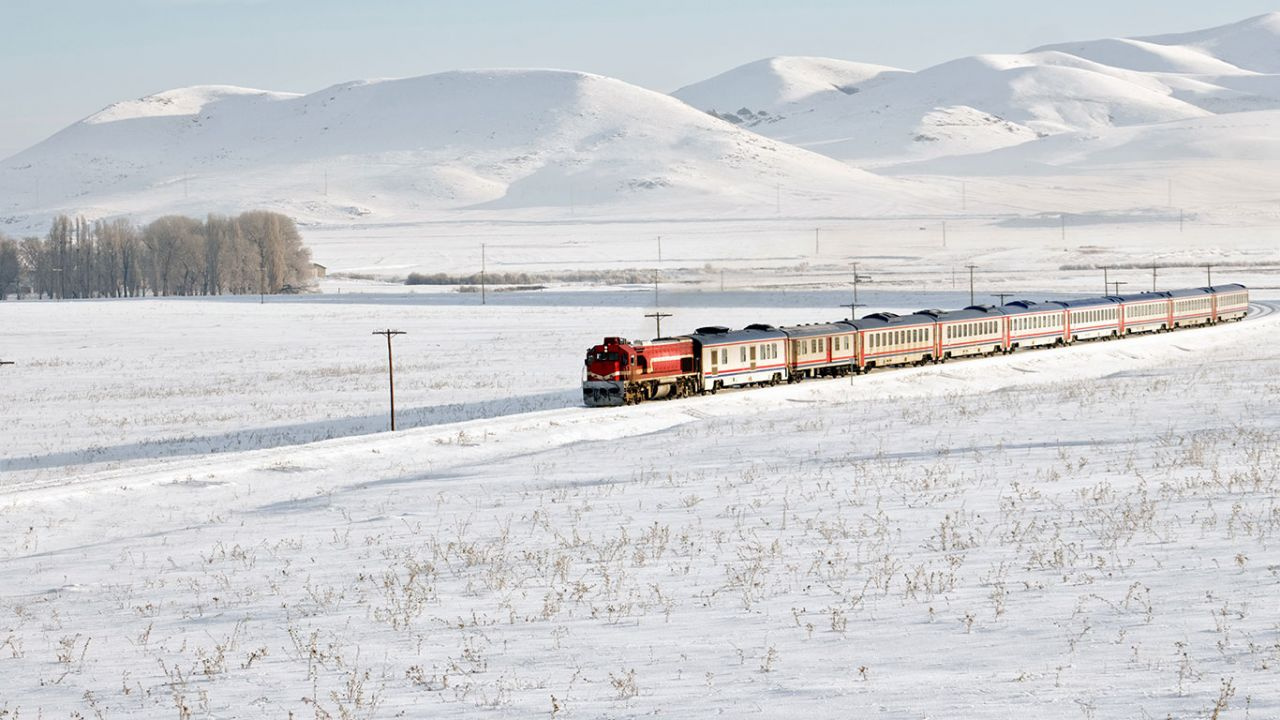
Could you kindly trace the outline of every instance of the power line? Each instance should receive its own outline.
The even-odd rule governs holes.
[[[388,371],[390,398],[390,429],[394,432],[396,428],[395,413],[394,378],[392,347],[392,340],[393,336],[407,334],[406,332],[396,330],[388,329],[381,331],[374,331],[372,335],[384,335],[387,341],[388,359]]]

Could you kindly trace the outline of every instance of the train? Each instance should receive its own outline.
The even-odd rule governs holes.
[[[925,309],[905,316],[881,311],[857,319],[779,327],[756,323],[737,330],[722,326],[705,326],[689,334],[635,343],[613,335],[587,350],[582,388],[584,404],[592,407],[631,405],[646,401],[717,393],[722,389],[801,382],[806,379],[868,373],[878,368],[948,362],[953,359],[1007,354],[1026,349],[1060,347],[1083,341],[1110,340],[1137,334],[1158,333],[1243,319],[1248,313],[1249,291],[1240,284],[1042,302],[1015,300],[1000,306],[974,305],[958,310]]]

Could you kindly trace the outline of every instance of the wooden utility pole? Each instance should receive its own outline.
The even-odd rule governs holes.
[[[870,280],[870,276],[861,276],[858,271],[859,262],[852,263],[854,272],[853,275],[853,304],[857,306],[864,306],[858,302],[858,286],[860,282]]]
[[[1152,288],[1151,290],[1153,293],[1157,291],[1157,285],[1156,287],[1157,279],[1157,266],[1152,265]]]
[[[656,331],[657,333],[656,338],[662,338],[661,327],[661,318],[672,317],[673,315],[669,313],[664,313],[655,310],[655,312],[645,315],[646,318],[654,318],[656,322]]]
[[[392,340],[393,336],[407,334],[406,332],[397,330],[387,329],[388,330],[375,331],[371,334],[378,335],[383,335],[386,337],[388,354],[388,370],[390,397],[390,430],[396,431],[395,412],[394,383],[394,377],[392,349]]]
[[[1104,296],[1106,295],[1109,287],[1111,283],[1110,283],[1108,275],[1109,267],[1105,266],[1103,267],[1104,275]]]
[[[1120,293],[1119,286],[1125,284],[1129,284],[1125,281],[1112,281],[1110,284],[1115,287],[1114,295],[1118,296]]]
[[[993,293],[993,296],[998,297],[1001,306],[1005,305],[1005,298],[1009,296],[1013,295],[1013,293]]]
[[[964,266],[969,270],[970,298],[970,306],[975,305],[974,286],[974,271],[977,266],[972,264]]]
[[[1212,276],[1211,272],[1213,265],[1206,265],[1207,279],[1207,283],[1208,287],[1212,287]]]

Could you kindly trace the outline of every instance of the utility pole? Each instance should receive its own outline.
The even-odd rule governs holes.
[[[993,293],[993,297],[994,296],[998,297],[1001,307],[1005,304],[1005,298],[1009,296],[1013,295],[1013,293]]]
[[[1111,283],[1109,282],[1108,273],[1109,267],[1105,266],[1103,267],[1104,275],[1104,296],[1106,295],[1109,287]]]
[[[1212,287],[1212,276],[1211,272],[1213,265],[1206,265],[1207,279],[1208,287]]]
[[[653,287],[654,285],[654,298],[655,308],[659,307],[659,274],[657,269],[655,269],[654,274]]]
[[[871,280],[869,276],[861,276],[858,271],[859,262],[852,263],[854,271],[853,276],[853,301],[852,305],[857,306],[864,306],[858,302],[858,286],[861,281]]]
[[[971,264],[964,266],[969,269],[970,299],[970,304],[971,306],[975,304],[974,293],[974,269],[978,266]]]
[[[482,257],[482,267],[480,275],[480,279],[482,300],[482,305],[487,304],[486,281],[486,268],[487,263],[486,258],[486,243],[481,243]]]
[[[1120,292],[1119,287],[1120,285],[1129,284],[1125,281],[1114,281],[1110,284],[1115,287],[1114,295],[1119,296]]]
[[[1153,265],[1151,269],[1152,269],[1152,287],[1151,292],[1156,292],[1157,290],[1156,284],[1157,280],[1157,266]]]
[[[842,308],[847,307],[850,309],[850,320],[856,319],[856,307],[862,307],[865,305],[855,302],[854,302],[837,306]]]
[[[394,432],[396,428],[395,417],[394,378],[392,348],[392,340],[393,336],[406,334],[406,332],[396,330],[388,329],[381,331],[374,331],[372,335],[384,335],[387,341],[388,359],[388,370],[390,397],[390,429]]]
[[[661,327],[661,322],[662,318],[672,317],[673,315],[669,313],[665,313],[655,310],[655,312],[645,315],[646,318],[654,318],[656,322],[656,331],[657,333],[656,338],[662,338]]]

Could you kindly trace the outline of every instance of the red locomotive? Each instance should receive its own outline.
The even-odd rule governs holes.
[[[658,339],[650,342],[634,343],[619,337],[606,337],[602,344],[590,347],[585,361],[584,402],[591,406],[616,406],[667,397],[683,397],[695,394],[699,389],[698,376],[695,365],[693,341],[688,339]]]

